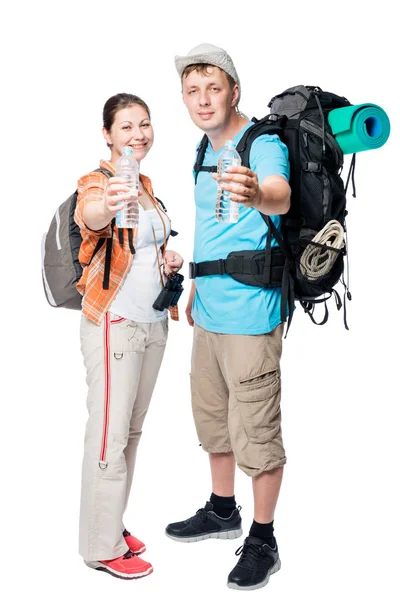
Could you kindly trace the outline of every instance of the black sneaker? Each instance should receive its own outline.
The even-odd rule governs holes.
[[[166,535],[175,541],[186,542],[196,542],[210,538],[229,539],[235,539],[241,536],[243,532],[241,527],[240,506],[234,509],[228,518],[219,517],[213,510],[213,503],[207,502],[204,508],[199,509],[194,516],[183,521],[174,523],[168,525],[165,531]]]
[[[273,549],[261,539],[250,536],[245,539],[243,546],[237,550],[235,554],[240,557],[239,561],[228,577],[228,587],[235,589],[241,589],[252,590],[260,588],[268,584],[270,575],[280,570],[281,564],[276,543]]]

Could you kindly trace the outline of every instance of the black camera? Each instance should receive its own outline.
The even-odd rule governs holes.
[[[183,275],[177,273],[173,273],[167,277],[167,281],[163,290],[162,290],[153,304],[153,308],[157,310],[161,311],[171,306],[176,306],[179,299],[184,288],[182,286],[182,282],[184,279]]]

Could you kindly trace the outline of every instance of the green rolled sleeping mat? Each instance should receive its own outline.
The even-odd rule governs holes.
[[[345,107],[332,110],[328,115],[328,121],[331,127],[333,135],[344,154],[350,154],[368,150],[377,149],[385,144],[390,134],[390,121],[385,111],[377,105],[373,104],[361,104],[359,105]]]

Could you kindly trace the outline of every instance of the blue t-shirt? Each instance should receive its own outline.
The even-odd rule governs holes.
[[[192,316],[196,324],[208,331],[227,334],[240,334],[255,335],[271,332],[281,321],[280,311],[281,295],[280,288],[268,289],[246,285],[237,281],[228,275],[214,275],[195,278],[196,292],[193,303]],[[226,258],[230,252],[241,250],[260,250],[266,248],[267,225],[257,210],[239,205],[239,219],[237,223],[226,223],[218,222],[215,216],[217,184],[210,173],[200,171],[195,188],[196,213],[194,251],[194,263]],[[265,134],[256,139],[252,145],[250,153],[250,168],[256,173],[260,184],[268,175],[280,175],[289,180],[289,167],[287,147],[281,142],[278,136]],[[207,166],[216,166],[222,148],[215,152],[209,141],[202,165]],[[233,139],[234,146],[238,143],[245,131],[255,124],[249,122]],[[280,216],[272,216],[273,221],[279,230]],[[272,238],[274,246],[276,241]]]

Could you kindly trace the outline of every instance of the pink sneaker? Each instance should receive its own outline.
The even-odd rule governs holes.
[[[153,569],[152,565],[135,555],[129,550],[124,555],[111,560],[95,561],[85,561],[85,564],[91,568],[102,571],[104,571],[115,577],[123,579],[134,579],[144,577],[152,573]]]
[[[145,544],[135,537],[130,534],[130,532],[125,529],[123,532],[124,539],[132,553],[136,555],[142,554],[146,549],[146,548]]]

